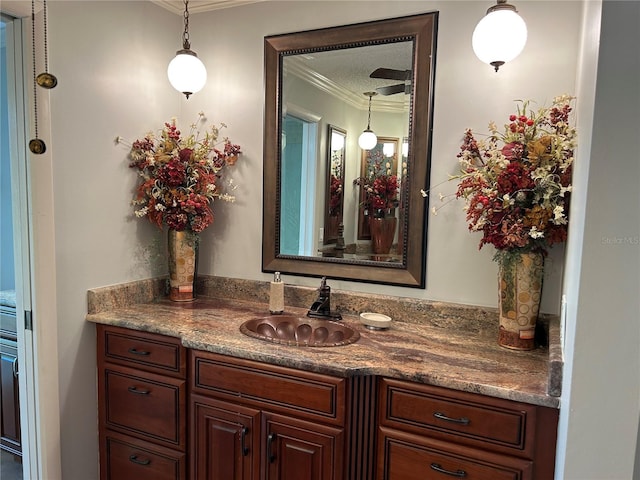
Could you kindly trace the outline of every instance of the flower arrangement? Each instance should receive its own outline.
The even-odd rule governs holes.
[[[130,154],[130,167],[136,170],[140,178],[132,204],[135,206],[135,215],[140,218],[145,217],[160,228],[166,224],[170,230],[200,232],[212,224],[214,218],[211,206],[212,201],[217,198],[226,201],[233,202],[235,197],[223,191],[221,179],[224,170],[236,163],[242,147],[234,144],[226,137],[219,141],[220,129],[225,128],[225,123],[206,129],[201,139],[197,124],[205,121],[204,115],[201,111],[197,122],[192,125],[188,135],[183,135],[177,126],[175,118],[165,124],[158,136],[150,133],[132,143]],[[231,178],[226,184],[231,191],[236,188]],[[123,142],[119,136],[117,141]]]
[[[379,217],[384,216],[390,210],[399,206],[399,183],[398,176],[392,172],[392,163],[384,158],[382,151],[371,151],[371,156],[368,163],[368,167],[365,176],[354,179],[354,185],[359,185],[362,189],[364,196],[361,206],[371,215]]]
[[[342,197],[342,180],[335,175],[332,173],[330,181],[330,188],[329,211],[329,216],[336,216],[340,215],[341,211]]]
[[[471,130],[467,129],[458,156],[461,168],[459,174],[450,178],[459,180],[455,196],[466,201],[465,209],[469,230],[484,233],[478,248],[491,243],[498,251],[498,255],[510,252],[536,252],[545,254],[551,245],[565,241],[567,236],[569,195],[572,188],[571,182],[576,132],[569,124],[569,115],[572,110],[571,104],[575,97],[565,96],[556,97],[551,106],[537,111],[529,110],[529,101],[519,101],[516,113],[510,116],[502,134],[493,122],[489,123],[490,136],[483,140],[476,140]]]

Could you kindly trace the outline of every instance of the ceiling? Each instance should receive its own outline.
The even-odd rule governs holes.
[[[265,1],[266,0],[189,0],[188,7],[189,13],[196,13],[220,9],[233,7]],[[154,3],[176,14],[182,15],[185,9],[184,0],[150,0]]]
[[[239,6],[247,4],[257,3],[265,0],[189,0],[188,8],[189,14]],[[3,12],[7,13],[16,17],[23,17],[31,15],[31,0],[1,0]],[[166,9],[178,15],[184,15],[184,0],[149,0],[153,3]],[[36,12],[39,12],[43,6],[43,0],[36,0],[35,5]]]

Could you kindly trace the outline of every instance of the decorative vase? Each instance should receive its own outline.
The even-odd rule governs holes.
[[[371,238],[372,252],[375,254],[389,254],[395,234],[397,219],[395,216],[383,217],[375,217],[369,216],[369,227]]]
[[[539,253],[508,253],[499,260],[499,300],[498,304],[499,316],[499,328],[498,343],[503,347],[516,350],[531,350],[535,348],[535,333],[541,297],[543,273],[543,255]]]
[[[170,300],[180,302],[188,302],[195,300],[195,285],[197,262],[197,249],[198,237],[196,233],[189,231],[176,231],[170,229],[168,233],[169,267],[169,275],[170,287],[169,296]]]

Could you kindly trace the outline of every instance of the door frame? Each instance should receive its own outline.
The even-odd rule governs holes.
[[[12,180],[14,259],[16,283],[16,303],[21,421],[21,437],[23,457],[23,478],[46,478],[52,480],[61,479],[60,425],[59,416],[57,325],[55,291],[55,251],[53,221],[53,181],[50,153],[34,158],[26,148],[34,120],[29,112],[33,99],[28,90],[32,61],[30,35],[31,19],[8,15],[14,20],[7,23],[7,64],[13,67],[6,70],[15,74],[7,75],[8,101],[10,124],[10,141]],[[38,92],[40,138],[50,138],[48,93]],[[30,330],[25,323],[28,311],[33,321]],[[31,169],[31,161],[37,162],[37,168]]]

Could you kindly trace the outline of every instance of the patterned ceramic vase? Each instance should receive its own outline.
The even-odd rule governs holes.
[[[535,348],[535,333],[541,297],[543,272],[543,255],[538,253],[526,253],[516,254],[510,253],[502,258],[499,264],[499,345],[513,350],[531,350]]]
[[[195,284],[197,261],[197,251],[198,235],[190,231],[176,231],[170,229],[168,233],[169,269],[170,290],[169,295],[170,300],[182,302],[194,301],[195,297]]]

